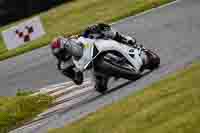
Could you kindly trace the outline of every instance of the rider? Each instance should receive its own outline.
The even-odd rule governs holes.
[[[116,31],[113,30],[109,25],[100,23],[89,27],[84,31],[80,38],[71,38],[59,37],[53,40],[51,47],[52,49],[53,54],[58,60],[58,69],[62,70],[60,67],[61,62],[67,62],[68,66],[67,65],[67,69],[63,69],[64,70],[63,73],[69,75],[74,79],[77,84],[81,84],[83,80],[83,72],[77,69],[76,68],[73,62],[71,57],[73,56],[74,58],[79,59],[82,57],[83,53],[84,46],[82,41],[81,37],[91,39],[112,39],[125,44],[131,45],[134,47],[138,47],[137,43],[136,45],[136,40],[128,36],[125,36]]]

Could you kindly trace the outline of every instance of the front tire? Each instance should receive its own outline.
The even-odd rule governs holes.
[[[84,77],[83,72],[77,71],[77,73],[74,69],[74,66],[70,66],[72,67],[68,67],[67,69],[61,70],[63,69],[60,70],[64,76],[65,76],[69,78],[77,85],[81,85],[83,83]]]
[[[95,83],[95,87],[96,91],[98,91],[100,93],[104,94],[107,90],[108,89],[107,86],[108,82],[108,78],[101,76],[96,76]]]
[[[78,71],[79,72],[75,72],[75,75],[73,80],[76,85],[81,85],[82,84],[84,79],[83,74],[82,72]]]

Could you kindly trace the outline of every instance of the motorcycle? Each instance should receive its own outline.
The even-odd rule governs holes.
[[[111,77],[120,78],[124,78],[130,80],[135,80],[141,77],[142,75],[143,74],[137,72],[139,67],[140,69],[139,71],[149,70],[152,71],[160,66],[160,59],[158,55],[153,51],[148,49],[144,49],[144,48],[138,45],[136,46],[138,47],[134,47],[131,45],[123,44],[113,40],[96,39],[98,40],[93,39],[93,40],[85,38],[82,38],[86,52],[84,52],[85,54],[82,59],[77,59],[72,57],[73,67],[72,67],[66,71],[63,71],[66,76],[71,77],[72,80],[76,75],[77,79],[73,81],[77,84],[81,84],[82,83],[78,81],[83,79],[83,75],[80,74],[82,73],[75,73],[71,71],[71,70],[75,68],[75,71],[83,71],[87,69],[93,69],[93,73],[95,78],[95,87],[98,92],[103,93],[108,89],[107,86],[108,82]],[[145,52],[147,56],[148,63],[144,65],[143,61],[140,56],[142,52]],[[59,63],[58,66],[60,69],[62,63]]]

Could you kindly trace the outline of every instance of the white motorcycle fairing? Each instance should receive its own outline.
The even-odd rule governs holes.
[[[134,71],[137,73],[139,72],[141,67],[143,64],[142,58],[140,57],[140,53],[141,53],[140,49],[133,48],[127,45],[119,43],[119,42],[109,39],[110,40],[98,39],[91,39],[80,37],[79,40],[80,41],[84,44],[84,48],[83,55],[81,58],[82,59],[77,60],[73,59],[73,61],[75,65],[80,71],[84,71],[87,67],[94,59],[95,58],[101,53],[107,51],[116,51],[122,54],[130,63],[133,67]],[[95,57],[93,57],[94,45],[95,45],[99,52]]]
[[[72,56],[72,60],[78,70],[83,72],[91,62],[93,59],[93,54],[94,44],[94,40],[82,37],[80,37],[79,39],[78,37],[78,41],[82,42],[83,46],[84,44],[83,52],[83,56],[78,60],[77,60],[73,57]]]

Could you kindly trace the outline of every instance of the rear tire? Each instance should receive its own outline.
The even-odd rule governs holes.
[[[156,54],[153,52],[149,50],[149,51],[146,52],[147,55],[149,59],[149,63],[148,63],[146,68],[152,70],[159,68],[160,64],[160,57]]]

